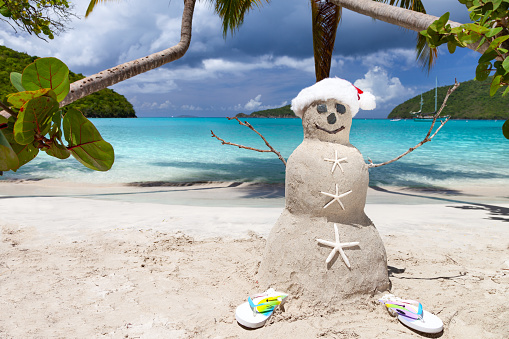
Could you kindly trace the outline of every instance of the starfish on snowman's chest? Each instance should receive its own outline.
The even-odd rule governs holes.
[[[317,242],[324,245],[333,247],[333,248],[326,260],[326,264],[327,264],[331,261],[334,256],[336,252],[339,252],[343,260],[349,269],[350,267],[350,263],[343,250],[343,248],[350,247],[358,246],[360,242],[354,242],[342,243],[340,242],[338,229],[336,223],[334,223],[335,237],[335,242],[328,241],[320,239],[317,239]]]
[[[344,193],[340,194],[339,193],[339,189],[337,184],[335,184],[336,194],[324,192],[321,191],[320,193],[333,198],[330,202],[329,202],[323,207],[324,209],[331,205],[336,200],[343,210],[345,210],[345,208],[343,204],[339,199],[353,192],[350,190]]]
[[[337,150],[335,150],[335,157],[334,159],[324,158],[324,161],[331,162],[333,163],[331,173],[333,173],[336,167],[336,166],[340,168],[343,173],[344,173],[344,171],[340,163],[342,161],[346,161],[347,159],[347,157],[341,158],[339,160]]]

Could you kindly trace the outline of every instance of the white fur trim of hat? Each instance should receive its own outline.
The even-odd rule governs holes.
[[[311,104],[316,101],[325,101],[329,99],[335,99],[350,107],[352,117],[356,115],[359,109],[368,110],[372,110],[376,108],[375,96],[368,92],[364,92],[356,87],[348,81],[337,77],[335,78],[326,78],[315,84],[300,91],[296,98],[292,99],[291,108],[298,117],[302,118],[305,109]]]

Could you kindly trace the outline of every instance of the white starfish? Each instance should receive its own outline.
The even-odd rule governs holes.
[[[335,194],[324,192],[320,192],[320,193],[333,198],[330,202],[329,202],[323,207],[324,209],[331,205],[334,201],[337,201],[343,210],[345,210],[344,206],[340,200],[339,199],[353,192],[351,190],[341,194],[339,194],[338,184],[335,184],[336,189],[336,193]]]
[[[333,248],[326,260],[326,264],[327,264],[331,261],[334,256],[336,252],[339,252],[343,260],[349,269],[350,267],[350,263],[343,250],[343,248],[352,247],[359,245],[359,242],[355,242],[341,243],[339,239],[339,235],[337,226],[334,222],[335,238],[335,242],[328,241],[320,239],[317,239],[318,243],[329,246],[333,247]]]
[[[339,159],[338,158],[338,153],[336,149],[335,152],[335,157],[334,159],[330,159],[326,158],[323,160],[330,162],[334,163],[333,164],[332,168],[331,173],[333,173],[336,167],[336,166],[340,168],[343,173],[344,173],[344,171],[340,163],[342,161],[346,161],[347,159],[347,157]]]

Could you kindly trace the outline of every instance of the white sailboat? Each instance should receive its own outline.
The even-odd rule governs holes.
[[[430,113],[423,114],[422,112],[423,102],[424,104],[423,98],[421,92],[421,98],[420,107],[419,111],[415,112],[409,112],[414,116],[413,120],[415,121],[422,122],[426,122],[433,121],[435,115],[437,111],[437,98],[438,82],[436,78],[435,95],[435,108],[434,112]],[[443,117],[439,117],[435,120],[437,121],[444,121],[449,118],[449,116],[445,116]]]

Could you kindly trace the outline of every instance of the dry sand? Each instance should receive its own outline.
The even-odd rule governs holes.
[[[187,187],[72,187],[48,181],[25,183],[0,183],[0,338],[352,338],[417,338],[423,336],[398,323],[376,300],[379,295],[348,301],[331,309],[311,309],[290,296],[284,310],[279,310],[262,329],[249,331],[239,326],[234,317],[235,307],[246,300],[248,295],[264,290],[265,286],[259,286],[256,276],[266,236],[282,210],[284,202],[280,187],[213,184]],[[370,189],[366,212],[378,228],[386,247],[393,294],[421,301],[425,309],[439,316],[444,322],[444,332],[434,337],[451,338],[507,338],[509,333],[509,197],[485,189],[484,194],[468,194],[460,192],[416,192]]]

